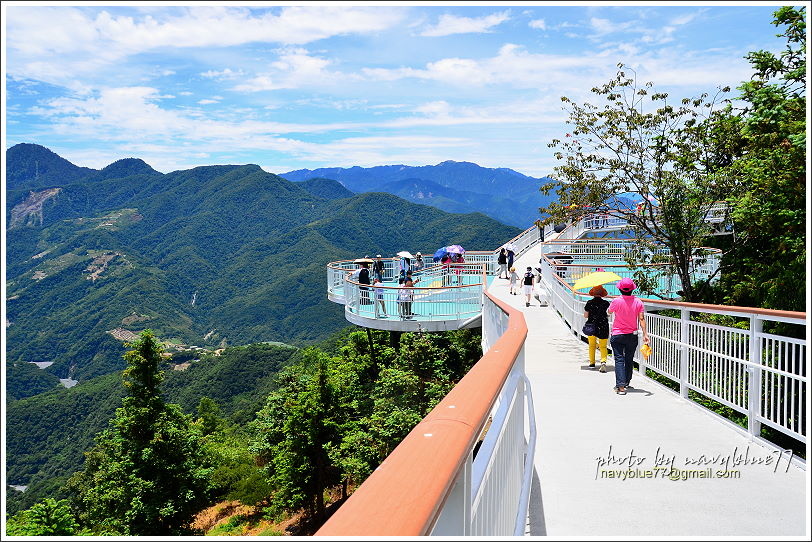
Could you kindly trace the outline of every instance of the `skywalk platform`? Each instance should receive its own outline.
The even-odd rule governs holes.
[[[620,397],[613,390],[615,375],[611,354],[604,374],[588,367],[588,345],[576,338],[551,307],[540,307],[536,299],[526,308],[524,295],[509,295],[508,280],[496,279],[488,291],[524,313],[528,329],[525,351],[526,374],[531,384],[538,435],[534,461],[535,469],[526,534],[533,536],[614,537],[746,536],[803,537],[809,530],[809,476],[806,470],[788,461],[788,457],[751,439],[745,433],[652,380],[635,373],[628,394]],[[517,260],[517,269],[538,265],[541,247],[535,246]],[[681,473],[673,480],[666,476],[672,466]]]

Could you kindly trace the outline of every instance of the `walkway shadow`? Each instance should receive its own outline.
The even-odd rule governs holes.
[[[589,365],[581,365],[579,370],[586,371],[599,372],[600,363],[596,363],[596,367],[589,367]],[[612,372],[615,370],[614,365],[607,363],[606,365],[607,373]]]
[[[529,501],[528,525],[526,535],[531,536],[546,536],[546,526],[540,482],[537,471],[534,466]]]
[[[650,396],[654,395],[653,393],[645,389],[640,388],[636,387],[628,387],[626,388],[627,394],[642,394],[645,396]]]

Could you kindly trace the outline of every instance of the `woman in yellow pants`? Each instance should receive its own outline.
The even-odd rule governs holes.
[[[588,335],[589,351],[589,367],[594,368],[596,363],[596,347],[599,347],[601,356],[601,363],[599,372],[606,373],[607,349],[607,342],[609,335],[609,326],[607,312],[610,303],[602,298],[609,295],[603,286],[595,286],[589,291],[589,295],[594,297],[585,304],[584,318],[587,324],[594,324],[595,329],[594,334]]]

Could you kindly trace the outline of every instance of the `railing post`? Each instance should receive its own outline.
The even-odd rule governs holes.
[[[688,399],[688,382],[689,372],[688,368],[689,354],[690,309],[680,309],[680,333],[679,337],[680,351],[679,385],[680,391],[680,395],[684,398]]]
[[[760,436],[761,424],[757,419],[760,414],[761,397],[762,355],[760,334],[763,328],[763,321],[756,315],[752,315],[750,319],[750,335],[749,354],[750,362],[754,364],[747,367],[747,371],[749,375],[748,382],[748,431],[751,435]]]

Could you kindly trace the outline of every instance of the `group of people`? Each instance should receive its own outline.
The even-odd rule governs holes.
[[[372,277],[370,278],[369,264],[365,262],[360,263],[361,268],[358,277],[358,282],[363,285],[370,285],[371,287],[360,286],[360,305],[373,305],[374,312],[376,318],[388,318],[385,301],[385,289],[383,285],[383,263],[378,255],[373,263]],[[398,279],[398,292],[396,300],[400,319],[413,319],[415,315],[412,310],[414,292],[413,287],[420,280],[414,276],[414,271],[408,267],[401,269],[402,274]],[[374,299],[369,298],[371,291],[374,295]]]
[[[421,272],[425,265],[421,252],[417,251],[413,261],[408,257],[401,257],[398,266],[399,270],[398,274],[399,278],[405,279],[407,274],[411,272],[416,275]],[[385,267],[381,254],[377,254],[373,260],[372,275],[376,278],[383,282]]]
[[[499,266],[498,277],[508,279],[508,268],[512,271],[515,255],[513,251],[502,247],[499,254],[497,258],[497,262]]]
[[[450,286],[452,281],[452,273],[456,275],[456,285],[462,285],[462,273],[465,261],[463,254],[447,253],[441,257],[440,262],[443,268],[442,279],[442,286]]]
[[[607,343],[611,344],[615,365],[615,392],[620,395],[626,395],[633,375],[634,355],[639,343],[638,330],[642,332],[644,346],[651,342],[646,328],[644,304],[632,292],[638,287],[631,278],[623,278],[616,285],[621,294],[610,302],[604,299],[609,294],[603,286],[595,286],[588,292],[592,298],[585,304],[584,313],[589,349],[589,367],[596,368],[596,352],[600,352],[599,372],[605,373],[608,354]],[[383,284],[383,263],[378,254],[373,264],[373,276],[371,281],[368,263],[362,263],[358,279],[359,284],[371,285],[375,299],[370,299],[370,288],[361,288],[361,305],[373,304],[376,318],[387,318]],[[414,270],[407,258],[401,259],[397,304],[400,319],[413,319],[415,315],[412,310],[414,287],[420,279],[414,277],[415,272],[423,267],[422,255],[417,252]],[[518,275],[513,264],[514,253],[502,248],[498,258],[500,278],[510,279],[510,295],[517,295]],[[447,285],[446,278],[450,279],[451,270],[455,268],[459,280],[464,259],[462,255],[446,254],[440,261],[446,269],[443,286]],[[532,269],[529,265],[521,279],[522,292],[526,297],[525,303],[528,308],[536,279]],[[609,315],[613,315],[610,329]],[[507,271],[508,262],[510,275]]]
[[[607,341],[611,344],[615,365],[615,392],[620,395],[625,395],[632,379],[634,362],[633,358],[639,342],[638,329],[642,332],[644,345],[649,345],[650,341],[645,322],[645,309],[642,301],[631,293],[638,287],[631,278],[623,278],[618,282],[617,287],[621,295],[610,302],[604,299],[608,294],[604,286],[595,286],[588,293],[592,298],[585,304],[584,316],[587,326],[592,325],[591,329],[592,333],[588,334],[589,352],[589,367],[596,367],[596,348],[600,350],[601,359],[599,371],[605,374],[607,358]],[[614,315],[611,327],[611,340],[610,335],[609,313]]]

